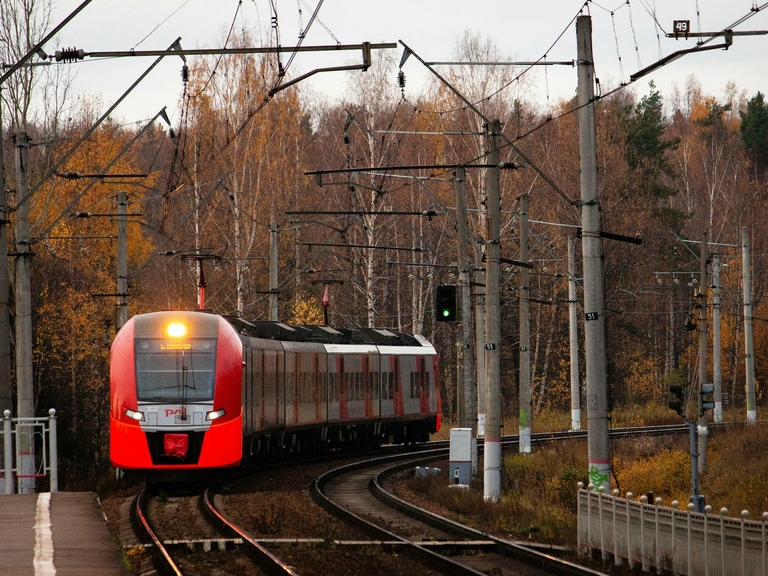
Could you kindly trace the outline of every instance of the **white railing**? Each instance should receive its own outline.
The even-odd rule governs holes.
[[[20,484],[41,477],[49,476],[50,492],[58,492],[57,442],[56,409],[49,409],[49,417],[35,418],[12,418],[9,410],[4,411],[3,424],[0,434],[3,448],[2,455],[3,466],[0,470],[0,479],[4,484],[4,494],[14,494],[14,479],[18,480]],[[34,471],[22,471],[20,464],[22,459],[19,451],[21,444],[34,447],[42,447],[42,450],[34,450]]]
[[[768,512],[763,513],[762,521],[748,521],[748,511],[742,511],[740,519],[727,517],[728,511],[724,507],[719,515],[713,515],[711,506],[706,506],[704,514],[692,512],[693,504],[689,504],[687,510],[677,509],[677,501],[670,507],[663,507],[661,499],[656,498],[654,503],[648,503],[646,495],[637,502],[629,492],[626,498],[620,498],[617,489],[610,495],[593,489],[592,484],[586,489],[579,482],[578,499],[578,546],[580,553],[600,550],[604,562],[613,556],[615,564],[620,565],[625,559],[631,566],[640,565],[645,572],[654,566],[658,574],[663,571],[681,575],[724,576],[768,576],[768,549],[766,538],[768,523]]]

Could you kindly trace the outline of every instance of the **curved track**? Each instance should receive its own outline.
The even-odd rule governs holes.
[[[395,472],[447,456],[447,446],[417,453],[379,458],[338,468],[319,477],[314,483],[313,496],[322,507],[384,541],[396,542],[426,565],[444,573],[457,574],[487,574],[490,570],[497,574],[542,574],[595,575],[601,573],[467,527],[424,510],[399,499],[383,488],[384,480]],[[611,432],[616,438],[643,434],[660,435],[687,431],[687,426],[674,426],[616,429]],[[531,441],[539,443],[548,441],[586,437],[586,431],[534,434]],[[515,437],[508,437],[503,442],[508,445],[518,443]]]
[[[445,441],[416,446],[406,451],[400,446],[377,458],[338,468],[322,475],[315,482],[313,496],[320,505],[376,539],[383,549],[393,549],[406,554],[436,572],[447,574],[510,574],[537,575],[541,574],[596,575],[600,573],[470,528],[428,512],[401,500],[386,490],[386,477],[404,469],[447,456],[449,443]],[[212,485],[200,495],[200,508],[217,533],[247,547],[247,553],[260,573],[297,575],[295,570],[264,547],[217,508],[216,488]],[[182,575],[183,571],[150,523],[147,511],[148,504],[155,494],[145,489],[137,497],[132,508],[132,517],[141,541],[151,545],[154,562],[160,574]],[[644,434],[663,434],[687,432],[687,426],[659,426],[655,427],[615,429],[611,435],[622,437]],[[586,431],[533,434],[532,441],[537,443],[586,437]],[[504,445],[516,445],[517,437],[503,438]]]

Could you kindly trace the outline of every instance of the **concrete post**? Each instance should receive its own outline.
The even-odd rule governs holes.
[[[575,242],[572,236],[568,238],[568,269],[569,319],[570,365],[571,403],[572,430],[577,431],[581,429],[580,381],[579,368],[578,318],[575,257]]]
[[[3,263],[0,267],[0,413],[13,409],[11,371],[10,336],[9,287],[7,263],[8,259],[7,228],[7,212],[5,192],[6,189],[3,148],[1,144],[4,140],[2,114],[2,89],[0,85],[0,263]]]
[[[49,421],[48,425],[49,429],[49,439],[48,437],[49,447],[50,487],[50,492],[53,493],[58,492],[58,461],[57,438],[57,427],[56,410],[52,408],[49,411]]]
[[[752,296],[751,289],[751,275],[749,253],[749,238],[747,228],[743,226],[742,231],[743,286],[744,302],[744,321],[745,355],[747,422],[752,423],[756,422],[756,402],[754,357]]]
[[[718,254],[714,254],[712,261],[712,288],[713,286],[712,298],[713,360],[713,377],[714,393],[713,391],[714,403],[713,418],[716,423],[722,422],[722,381],[721,358],[720,289],[720,258]]]
[[[707,298],[708,287],[707,276],[707,265],[708,253],[707,232],[702,234],[700,256],[700,279],[698,299],[699,313],[699,321],[698,325],[699,335],[699,386],[709,383],[707,371],[708,357],[708,330],[707,309],[708,305]],[[706,471],[707,463],[707,420],[706,411],[702,410],[702,397],[699,393],[698,448],[698,471],[700,475]]]
[[[475,303],[475,348],[477,388],[477,438],[484,437],[485,433],[486,400],[485,369],[485,295],[484,272],[480,269],[483,256],[483,248],[481,243],[474,242],[476,270],[475,276],[476,292]]]
[[[3,414],[3,423],[4,469],[5,483],[4,492],[6,495],[14,493],[13,472],[14,469],[13,462],[12,423],[10,410],[5,410]]]
[[[531,432],[532,410],[530,350],[530,280],[529,268],[520,265],[518,272],[520,280],[519,287],[519,426],[519,453],[531,453]],[[527,193],[520,196],[520,261],[527,264],[529,259],[529,244],[528,213],[529,199]]]
[[[16,311],[16,366],[17,388],[17,418],[34,418],[33,362],[32,357],[33,343],[32,339],[30,267],[31,262],[30,239],[29,200],[17,206],[15,219],[16,249],[15,303]],[[27,425],[19,425],[16,430],[19,478],[19,493],[34,493],[35,453],[32,428]],[[17,198],[26,198],[29,192],[28,171],[28,137],[26,132],[19,130],[16,134],[16,146]]]
[[[460,330],[458,337],[462,388],[459,390],[458,397],[461,404],[459,427],[472,429],[472,469],[473,476],[477,471],[477,444],[474,440],[477,436],[477,398],[476,381],[474,377],[474,345],[471,306],[471,275],[468,250],[468,225],[466,199],[466,176],[464,167],[459,167],[455,171],[457,218],[458,253],[458,273],[459,325]],[[459,381],[459,373],[456,380]]]
[[[498,142],[500,131],[500,122],[496,119],[486,126],[486,163],[490,166],[486,169],[487,187],[486,205],[488,210],[486,237],[486,288],[487,300],[485,310],[485,333],[486,415],[484,445],[484,500],[495,503],[499,500],[501,488],[501,453],[500,436],[501,414],[500,381],[500,317],[501,313],[500,298],[500,202],[499,153]]]
[[[605,324],[602,279],[602,263],[600,211],[597,190],[597,162],[596,158],[594,108],[594,69],[591,32],[591,17],[580,15],[577,19],[579,132],[581,181],[582,235],[585,329],[585,347],[587,402],[589,479],[596,489],[601,486],[608,492],[610,488],[610,451],[608,425],[608,401],[606,375]]]

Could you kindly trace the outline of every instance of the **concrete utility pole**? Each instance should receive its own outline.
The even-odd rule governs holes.
[[[501,488],[501,450],[500,437],[501,415],[500,380],[500,317],[501,313],[500,298],[500,216],[499,135],[501,131],[499,120],[494,120],[484,127],[486,132],[486,163],[490,166],[486,169],[487,189],[486,274],[486,288],[487,300],[485,308],[485,332],[486,416],[484,446],[484,499],[494,503],[499,500]]]
[[[34,418],[34,403],[31,310],[30,263],[31,259],[30,240],[29,202],[23,202],[16,210],[15,226],[16,244],[16,276],[15,280],[16,344],[17,414],[19,418]],[[17,439],[18,467],[20,471],[19,485],[19,493],[26,494],[34,493],[35,487],[34,475],[35,471],[35,460],[32,430],[22,426],[17,429]],[[29,141],[26,131],[16,131],[16,146],[17,198],[26,198],[29,189],[28,172],[28,153]]]
[[[530,351],[530,279],[529,268],[520,265],[519,270],[520,282],[519,287],[519,453],[531,453],[531,429],[532,413]],[[527,193],[520,196],[520,261],[527,265],[529,260],[529,236],[528,213],[529,199]]]
[[[472,475],[477,474],[477,401],[476,380],[474,376],[474,344],[471,305],[471,273],[469,261],[468,228],[466,193],[466,176],[464,167],[458,167],[455,172],[457,217],[458,253],[457,261],[458,269],[459,331],[457,342],[460,370],[456,379],[463,385],[458,392],[458,398],[461,405],[459,426],[463,428],[471,428],[473,439],[471,443],[472,457]]]
[[[464,412],[464,418],[460,423],[460,427],[471,428],[476,436],[477,393],[474,372],[474,344],[471,307],[471,274],[468,250],[468,229],[465,170],[462,166],[455,171],[457,203],[458,263],[458,279],[461,356],[464,382],[462,397]]]
[[[591,17],[581,16],[577,17],[579,133],[581,184],[583,272],[584,281],[585,343],[588,437],[589,481],[596,489],[601,486],[610,493],[610,452],[608,422],[608,402],[606,374],[605,324],[602,281],[603,271],[600,235],[601,230],[597,183],[596,141],[594,114],[594,71],[591,30]]]
[[[753,424],[756,420],[756,403],[754,357],[752,296],[751,289],[751,275],[749,253],[749,238],[747,228],[743,226],[742,231],[743,286],[744,302],[744,321],[745,355],[746,389],[747,411],[747,421]]]
[[[5,190],[6,186],[4,167],[3,143],[2,98],[2,87],[0,86],[0,408],[0,414],[7,410],[13,411],[12,396],[10,338],[9,287],[7,263],[8,257],[7,232],[6,227],[7,215]]]
[[[117,194],[117,266],[117,304],[116,329],[118,330],[128,321],[127,282],[127,193],[121,190]]]
[[[474,242],[476,268],[475,279],[476,294],[475,299],[475,338],[477,390],[477,438],[485,437],[486,398],[485,359],[485,296],[484,273],[481,267],[483,255],[483,245],[479,242]]]
[[[720,303],[720,268],[721,270],[720,258],[718,254],[713,254],[712,261],[712,319],[713,341],[713,382],[714,388],[713,395],[714,403],[713,418],[715,423],[722,423],[722,382],[721,359]]]
[[[278,226],[275,220],[270,221],[270,249],[269,272],[269,319],[274,322],[278,322],[278,301],[279,297],[278,276]]]
[[[570,364],[571,402],[572,430],[577,431],[581,429],[580,379],[579,374],[578,316],[576,281],[575,252],[575,243],[573,237],[568,237],[568,268],[569,320]]]
[[[708,382],[707,370],[708,358],[708,351],[707,292],[708,288],[707,275],[707,265],[708,253],[707,232],[702,234],[700,257],[700,280],[698,297],[699,315],[699,389]],[[702,396],[700,392],[698,399],[699,403],[698,438],[698,470],[699,474],[706,472],[707,460],[707,420],[706,411],[702,409]]]

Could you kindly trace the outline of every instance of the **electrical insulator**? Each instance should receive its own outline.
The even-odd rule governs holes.
[[[401,90],[403,90],[405,86],[405,77],[404,73],[401,69],[398,74],[398,86],[399,86]]]
[[[181,76],[183,83],[187,83],[189,79],[189,69],[188,67],[185,63],[182,67],[181,72]]]
[[[174,130],[173,128],[169,128],[168,134],[170,139],[172,140],[175,139],[176,135]]]
[[[85,54],[84,50],[75,48],[67,48],[61,51],[57,50],[55,53],[55,60],[58,62],[64,61],[67,62],[71,62],[77,60],[82,60]]]

